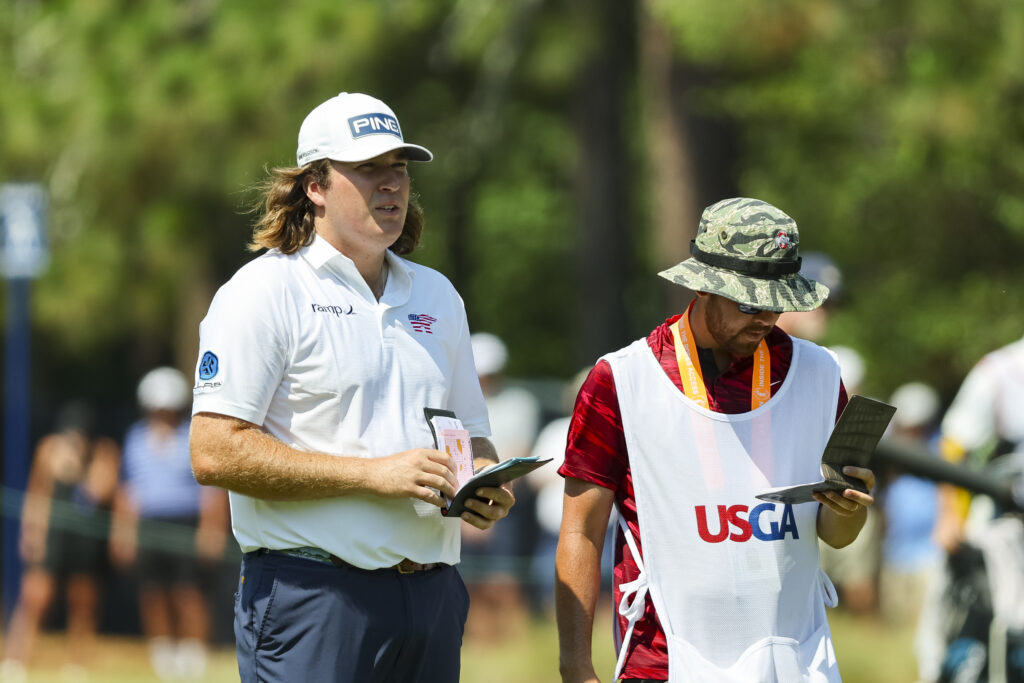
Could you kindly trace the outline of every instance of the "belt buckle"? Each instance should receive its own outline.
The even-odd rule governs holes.
[[[412,567],[406,568],[405,564],[410,561],[406,558],[399,562],[395,567],[400,574],[410,574],[415,573],[416,569]]]

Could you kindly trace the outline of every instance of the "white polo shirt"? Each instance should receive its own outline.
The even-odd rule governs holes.
[[[978,449],[994,438],[1005,439],[1017,449],[1024,449],[1024,339],[1022,339],[987,354],[974,366],[965,378],[955,398],[945,414],[941,425],[943,436],[953,439],[969,452]]]
[[[265,427],[270,434],[296,449],[371,458],[433,445],[423,411],[424,407],[453,409],[473,436],[489,436],[487,413],[474,366],[464,303],[450,282],[438,272],[386,252],[390,271],[384,294],[378,303],[352,261],[317,235],[312,244],[289,256],[272,249],[241,268],[217,293],[200,328],[200,357],[196,368],[193,413],[208,412],[233,416]],[[244,553],[259,548],[282,549],[306,546],[322,548],[357,566],[371,569],[394,565],[405,557],[420,562],[459,562],[459,520],[442,518],[438,507],[410,499],[389,499],[367,494],[293,502],[263,500],[231,492],[232,529]]]

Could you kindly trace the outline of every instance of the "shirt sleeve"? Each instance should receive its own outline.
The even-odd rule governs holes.
[[[624,481],[628,463],[623,426],[611,366],[602,359],[593,368],[586,379],[578,395],[571,419],[564,462],[558,471],[562,476],[579,479],[617,491]]]
[[[286,297],[267,293],[266,278],[258,277],[256,269],[250,268],[238,273],[217,292],[206,316],[200,325],[200,350],[195,372],[193,415],[203,412],[223,414],[257,424],[263,424],[270,403],[278,388],[285,369],[290,345],[284,311],[288,304]]]

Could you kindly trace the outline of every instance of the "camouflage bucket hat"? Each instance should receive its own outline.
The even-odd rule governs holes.
[[[712,205],[703,212],[696,237],[690,244],[691,257],[658,275],[689,289],[719,295],[742,304],[773,312],[808,311],[819,307],[829,295],[828,287],[800,275],[799,237],[796,221],[777,208],[760,200],[745,198],[730,198]]]

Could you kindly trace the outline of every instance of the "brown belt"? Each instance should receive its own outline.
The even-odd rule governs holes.
[[[401,574],[410,574],[418,572],[427,571],[440,567],[442,563],[432,562],[434,563],[421,563],[415,562],[405,557],[401,562],[386,569],[391,569],[396,571]],[[330,559],[331,563],[338,567],[354,567],[350,564],[333,555],[330,555]]]
[[[367,570],[351,564],[334,555],[318,548],[304,547],[270,552],[278,552],[288,555],[332,564],[337,567],[347,567],[362,571],[377,571],[394,570],[401,574],[409,574],[428,571],[447,565],[438,562],[426,563],[419,563],[406,558],[395,565],[377,570]]]

